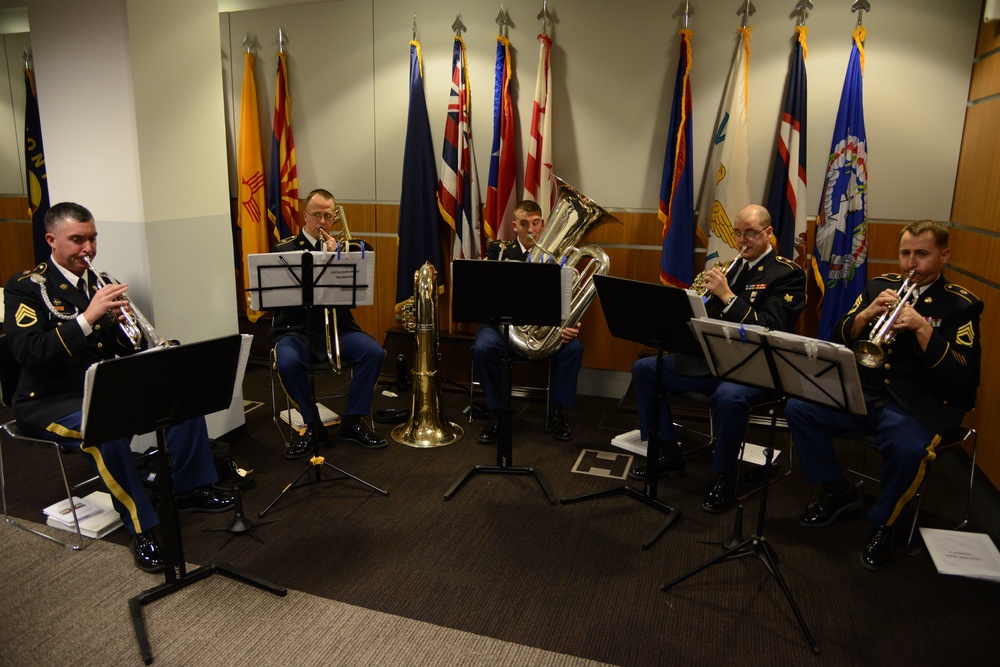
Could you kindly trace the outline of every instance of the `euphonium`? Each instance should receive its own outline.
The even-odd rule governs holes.
[[[325,336],[328,359],[334,372],[340,374],[342,368],[340,352],[339,332],[337,326],[337,314],[335,309],[324,308]],[[342,206],[336,205],[335,215],[331,223],[332,233],[326,230],[322,222],[318,228],[320,235],[324,242],[331,240],[336,241],[340,249],[345,252],[349,251],[350,245],[353,240],[346,219],[346,215]],[[331,311],[333,321],[331,326]]]
[[[915,302],[917,284],[910,284],[916,271],[911,271],[897,292],[899,300],[893,309],[885,312],[876,320],[868,339],[858,340],[852,347],[858,363],[864,367],[873,369],[882,367],[887,361],[886,354],[887,348],[895,339],[896,333],[891,327],[905,306]]]
[[[128,308],[122,308],[120,312],[125,318],[118,322],[122,330],[130,340],[135,351],[141,349],[144,336],[151,347],[164,347],[178,345],[177,341],[161,338],[149,322],[127,295],[123,294],[119,299],[128,303]],[[108,284],[104,278],[110,280],[115,284],[121,284],[109,275],[98,272],[93,265],[89,256],[84,255],[84,259],[88,267],[95,275],[95,281],[98,289],[104,288]],[[118,316],[112,315],[116,320]]]
[[[561,345],[561,328],[575,326],[596,295],[596,289],[593,280],[595,274],[607,275],[610,268],[610,260],[604,250],[593,244],[575,245],[591,230],[606,222],[622,222],[561,179],[554,177],[558,196],[542,232],[528,253],[527,261],[536,262],[553,261],[570,267],[573,271],[573,286],[570,312],[559,327],[543,326],[512,326],[509,330],[510,344],[520,355],[533,360],[545,359],[555,353]],[[585,256],[590,259],[580,271],[576,266]]]
[[[457,424],[447,421],[441,407],[440,384],[437,373],[438,351],[438,337],[437,278],[435,268],[427,261],[415,274],[412,312],[415,318],[411,324],[415,335],[415,360],[411,373],[413,377],[412,403],[410,416],[407,422],[393,429],[392,437],[395,441],[408,446],[425,448],[442,446],[454,443],[462,437],[463,431]]]
[[[708,288],[704,283],[707,273],[713,269],[720,269],[724,275],[727,275],[742,257],[742,252],[747,246],[741,246],[738,250],[737,256],[728,264],[721,260],[715,262],[712,267],[707,268],[696,276],[693,281],[690,288],[699,295],[705,297],[708,293]]]

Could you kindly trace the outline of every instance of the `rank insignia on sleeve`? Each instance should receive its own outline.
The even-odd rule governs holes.
[[[958,329],[956,336],[956,342],[961,345],[972,347],[974,340],[974,329],[972,323],[970,321]]]
[[[18,308],[15,314],[15,321],[20,328],[27,328],[33,326],[37,323],[37,314],[33,309],[25,304],[21,304]]]

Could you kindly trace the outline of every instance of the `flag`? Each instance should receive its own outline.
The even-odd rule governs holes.
[[[712,266],[715,261],[729,261],[736,255],[736,244],[732,226],[735,217],[739,210],[751,203],[749,180],[748,134],[748,81],[750,28],[739,28],[740,37],[720,111],[720,119],[714,130],[711,153],[699,209],[699,235],[707,242],[706,267]]]
[[[679,62],[675,82],[664,161],[659,201],[659,217],[663,224],[663,245],[660,263],[660,278],[662,283],[684,288],[690,286],[694,276],[693,250],[694,246],[694,207],[692,155],[692,96],[690,80],[690,72],[692,60],[691,31],[683,28],[679,33],[681,37]]]
[[[512,223],[515,200],[514,112],[510,86],[511,65],[509,40],[503,36],[498,36],[495,74],[493,139],[484,220],[487,235],[494,240],[512,240],[515,236]]]
[[[240,113],[240,120],[237,153],[238,163],[239,198],[237,223],[241,230],[241,261],[244,289],[250,289],[250,276],[247,258],[249,254],[267,253],[270,249],[270,242],[273,232],[269,232],[269,219],[265,213],[266,208],[258,111],[254,73],[254,55],[247,51],[244,55],[245,62]],[[250,309],[250,291],[246,293],[247,305],[246,313],[250,322],[256,322],[262,312]]]
[[[414,274],[427,260],[433,264],[439,275],[443,275],[440,242],[440,216],[436,201],[437,181],[433,148],[422,77],[422,63],[419,41],[410,41],[410,62],[409,101],[403,161],[403,169],[397,237],[398,251],[396,298],[397,307],[413,294]]]
[[[288,91],[286,57],[285,52],[279,52],[276,86],[272,141],[267,190],[267,200],[268,216],[275,229],[275,240],[298,233],[299,225],[298,194],[296,158],[291,126],[290,99]]]
[[[828,340],[835,323],[847,311],[864,288],[867,280],[867,148],[863,109],[863,69],[865,28],[858,25],[853,34],[853,43],[835,125],[816,226],[816,235],[813,264],[816,280],[822,292],[819,337]]]
[[[50,204],[47,183],[39,110],[33,72],[25,66],[24,71],[26,96],[24,138],[24,152],[27,183],[28,205],[28,213],[32,220],[32,233],[35,264],[48,260],[51,250],[45,238],[44,218]]]
[[[444,135],[444,142],[438,190],[438,206],[443,217],[455,232],[453,259],[480,259],[483,254],[484,237],[482,225],[481,200],[472,136],[471,119],[471,90],[469,82],[464,41],[458,36],[454,38],[452,83]]]
[[[533,200],[540,205],[543,220],[548,218],[553,202],[554,190],[552,182],[551,115],[549,92],[551,85],[551,74],[549,57],[551,48],[551,38],[542,32],[537,38],[540,44],[540,52],[530,130],[529,146],[524,179],[524,198]]]
[[[779,252],[784,256],[795,260],[802,268],[806,266],[806,237],[807,231],[806,208],[807,185],[806,172],[806,159],[807,81],[804,61],[807,55],[806,35],[808,29],[804,26],[799,26],[795,28],[798,36],[794,47],[785,102],[780,124],[767,208],[771,216]]]

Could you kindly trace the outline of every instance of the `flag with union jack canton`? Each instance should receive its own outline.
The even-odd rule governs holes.
[[[547,219],[552,207],[555,191],[552,181],[551,113],[549,92],[551,88],[551,78],[550,61],[551,39],[546,33],[540,33],[537,38],[540,44],[540,52],[531,122],[529,146],[524,179],[524,199],[532,199],[540,206],[543,219]]]
[[[276,240],[297,233],[299,228],[299,211],[296,158],[291,126],[290,101],[287,80],[286,53],[278,52],[278,61],[272,141],[267,196],[268,216],[276,231]]]
[[[806,174],[807,84],[805,62],[807,51],[805,26],[797,26],[797,38],[793,51],[785,102],[780,124],[767,208],[772,218],[772,223],[780,254],[793,260],[804,269],[807,263],[806,250],[807,219],[806,214],[807,179]]]
[[[240,120],[237,153],[239,185],[237,223],[240,229],[240,250],[244,289],[249,290],[250,278],[247,256],[251,254],[268,253],[273,233],[266,211],[265,193],[256,90],[254,72],[254,56],[247,51],[244,55],[244,69],[240,113]],[[250,322],[256,322],[262,313],[250,308],[250,292],[246,291],[247,315]]]
[[[471,118],[471,97],[464,41],[457,35],[454,40],[451,93],[449,100],[438,189],[438,205],[444,219],[452,228],[455,234],[453,253],[453,259],[481,259],[484,242],[481,209],[481,199],[472,137]]]
[[[497,44],[495,75],[493,137],[484,220],[487,235],[494,240],[512,240],[515,235],[512,223],[515,203],[515,181],[516,177],[513,104],[510,89],[511,66],[510,61],[510,45],[507,38],[501,35],[496,38]]]
[[[858,25],[853,34],[853,43],[835,125],[816,226],[816,237],[813,261],[815,276],[823,295],[820,305],[821,313],[818,334],[821,339],[829,340],[834,325],[850,307],[864,288],[867,280],[867,144],[863,108],[863,68],[865,28]]]
[[[684,29],[679,32],[681,37],[680,55],[674,89],[659,200],[659,217],[663,224],[663,244],[660,265],[660,278],[662,283],[684,288],[690,286],[694,276],[693,250],[695,234],[692,153],[692,98],[690,75],[692,53],[691,42],[692,31]]]

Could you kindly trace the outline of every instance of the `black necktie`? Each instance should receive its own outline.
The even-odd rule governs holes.
[[[77,282],[77,287],[84,296],[89,298],[89,294],[86,282],[83,277],[80,277]]]
[[[751,270],[748,262],[744,261],[744,265],[741,271],[737,275],[731,286],[731,288],[734,293],[744,288],[747,284],[749,280]]]
[[[323,248],[323,244],[321,240],[317,240],[315,244],[315,250],[322,250]]]

